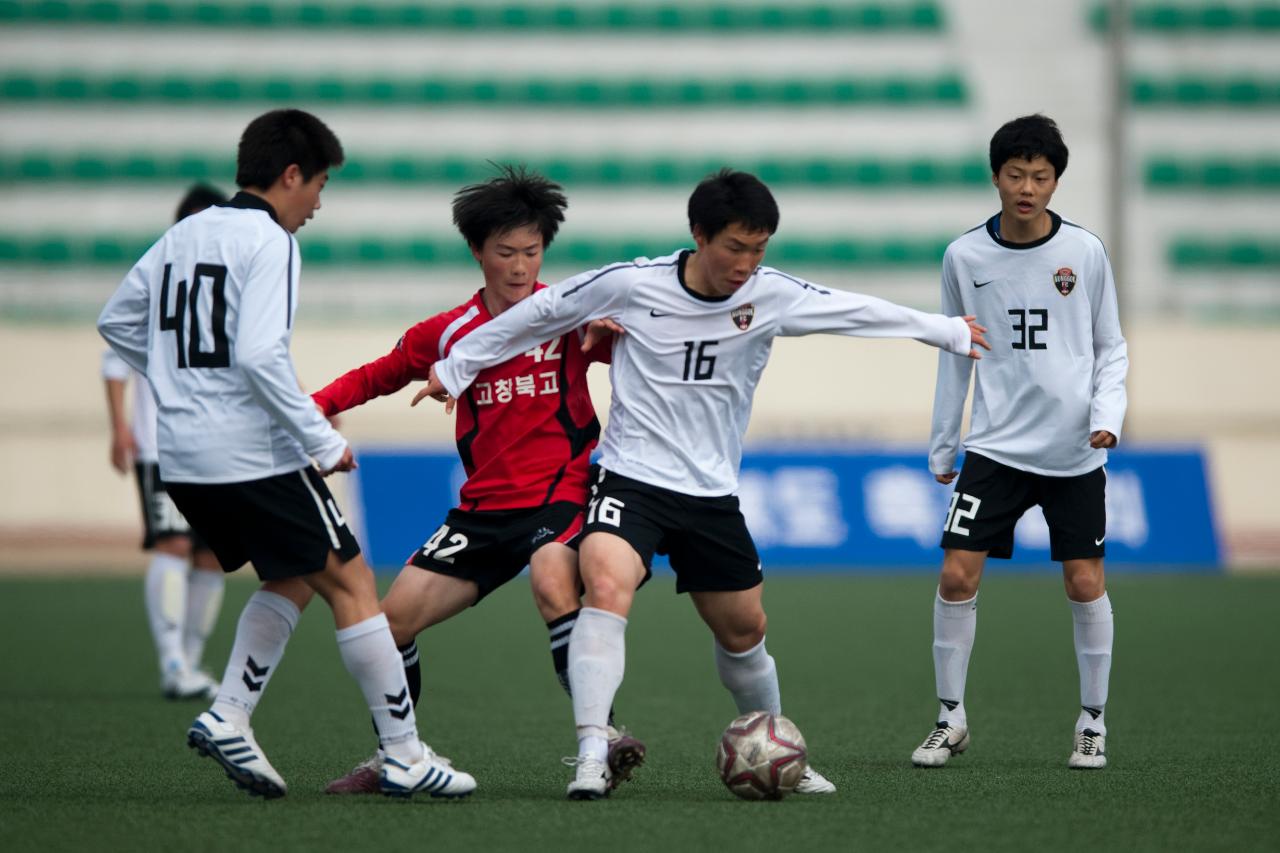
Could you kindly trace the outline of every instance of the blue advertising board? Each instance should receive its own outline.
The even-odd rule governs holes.
[[[894,568],[936,570],[941,556],[938,543],[953,489],[937,484],[928,472],[925,452],[841,446],[755,447],[744,456],[739,493],[743,512],[768,570],[838,571]],[[1197,449],[1146,448],[1112,452],[1107,468],[1107,569],[1147,571],[1216,571],[1220,556],[1203,454]],[[464,474],[451,449],[365,448],[360,451],[352,514],[372,565],[384,568],[397,567],[436,530],[455,501]],[[1014,560],[993,562],[992,567],[1029,568],[1049,562],[1048,529],[1037,507],[1026,514],[1016,528]]]

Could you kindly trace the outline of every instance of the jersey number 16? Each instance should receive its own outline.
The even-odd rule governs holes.
[[[159,327],[160,331],[173,331],[176,335],[178,368],[224,368],[230,366],[229,344],[226,332],[226,300],[225,291],[227,268],[221,265],[198,263],[193,273],[190,289],[186,280],[177,281],[173,312],[168,314],[171,271],[172,264],[165,264],[160,296]],[[212,352],[201,348],[199,309],[199,297],[202,285],[207,280],[211,289],[211,306],[210,327],[213,340]],[[189,340],[186,339],[185,329],[189,329]]]

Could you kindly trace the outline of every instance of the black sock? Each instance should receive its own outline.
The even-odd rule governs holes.
[[[411,640],[407,645],[397,647],[401,654],[410,696],[414,706],[418,706],[421,693],[421,673],[418,649],[416,645],[416,640]]]

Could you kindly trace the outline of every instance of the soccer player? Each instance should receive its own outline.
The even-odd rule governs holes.
[[[342,164],[343,152],[336,135],[314,115],[291,109],[268,112],[251,121],[239,141],[236,182],[242,190],[229,201],[176,223],[133,267],[102,311],[97,328],[122,358],[149,378],[157,400],[160,470],[176,506],[206,539],[224,569],[231,572],[250,560],[263,583],[242,611],[226,673],[212,707],[198,716],[188,731],[188,745],[219,762],[237,785],[265,798],[283,796],[287,787],[254,739],[250,719],[306,604],[318,592],[333,611],[340,657],[366,697],[386,759],[380,774],[384,793],[406,796],[421,790],[437,796],[463,796],[475,789],[474,779],[438,760],[419,737],[401,661],[378,603],[373,576],[315,464],[325,474],[356,467],[350,447],[300,390],[288,350],[299,296],[300,257],[294,233],[317,211],[330,168]]]
[[[605,757],[607,714],[624,674],[625,627],[635,592],[649,577],[653,553],[667,553],[677,576],[677,592],[687,592],[714,636],[716,669],[740,711],[782,711],[776,666],[766,649],[762,567],[736,498],[743,437],[755,389],[775,337],[823,332],[870,337],[908,337],[976,358],[982,330],[973,319],[926,314],[877,299],[816,285],[760,264],[780,216],[768,187],[752,175],[726,169],[700,182],[688,202],[689,223],[697,250],[614,265],[577,276],[534,295],[454,346],[448,357],[434,364],[432,381],[417,397],[461,394],[483,368],[594,318],[611,317],[628,330],[615,343],[611,365],[612,403],[598,472],[593,479],[580,561],[586,596],[569,645],[569,671],[579,746],[575,777],[566,790],[570,799],[597,799],[609,789],[610,773]],[[834,786],[810,767],[797,790],[808,793],[833,792]]]
[[[421,679],[416,635],[471,606],[529,566],[535,604],[548,627],[554,670],[568,692],[568,639],[580,609],[576,550],[570,547],[582,529],[590,454],[601,433],[585,377],[592,361],[608,361],[610,341],[596,342],[602,326],[541,339],[523,353],[482,372],[463,398],[456,422],[456,442],[467,475],[458,505],[407,562],[381,604],[403,657],[413,703],[419,702]],[[387,355],[345,374],[312,395],[323,414],[334,415],[428,377],[431,366],[461,339],[545,286],[538,281],[544,253],[559,229],[567,202],[559,186],[520,167],[503,167],[499,177],[460,189],[453,202],[453,219],[480,267],[485,285],[466,302],[412,326]],[[610,726],[610,761],[615,783],[627,778],[644,757],[644,744]],[[361,793],[376,789],[379,754],[328,786],[329,793]]]
[[[1041,506],[1049,528],[1052,559],[1060,562],[1073,620],[1081,699],[1069,768],[1105,767],[1105,710],[1112,653],[1113,617],[1104,582],[1106,449],[1117,445],[1126,408],[1127,351],[1118,320],[1116,289],[1106,251],[1098,237],[1047,209],[1068,160],[1068,150],[1053,120],[1034,114],[1005,123],[990,140],[990,163],[1001,211],[950,244],[943,259],[942,310],[973,312],[992,319],[992,354],[976,367],[970,433],[964,438],[965,458],[957,481],[955,468],[964,406],[970,382],[971,362],[940,354],[935,396],[929,466],[939,484],[956,482],[941,542],[944,554],[934,609],[933,657],[940,710],[935,727],[911,758],[916,766],[940,766],[970,744],[963,690],[976,629],[977,593],[986,557],[1010,558],[1016,521],[1033,505]]]
[[[112,466],[123,475],[133,467],[141,500],[144,528],[143,549],[152,552],[144,584],[145,606],[160,665],[163,693],[168,699],[214,698],[219,683],[200,667],[205,645],[218,617],[224,593],[224,573],[198,532],[192,531],[168,495],[160,475],[156,445],[156,404],[146,381],[109,348],[103,353],[101,370],[104,381],[111,431],[110,457]],[[179,204],[174,222],[226,200],[224,193],[199,183],[190,188]],[[132,420],[126,413],[125,400],[128,381],[133,380]]]

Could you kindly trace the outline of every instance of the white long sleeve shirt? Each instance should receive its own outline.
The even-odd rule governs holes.
[[[162,478],[169,482],[215,483],[249,481],[298,470],[314,459],[324,469],[337,464],[347,444],[299,387],[289,353],[293,318],[297,307],[300,260],[295,238],[276,222],[271,206],[257,196],[242,192],[225,205],[217,205],[174,224],[128,273],[99,316],[98,330],[123,360],[149,378],[157,401],[157,444]]]
[[[156,407],[154,397],[145,376],[134,370],[117,355],[114,350],[107,348],[103,353],[101,363],[101,374],[103,379],[117,381],[127,384],[131,383],[133,403],[130,418],[130,426],[135,445],[137,462],[156,463],[158,459],[156,444]]]
[[[1030,244],[1013,244],[999,238],[996,217],[956,239],[945,251],[942,272],[942,311],[976,316],[985,327],[991,348],[978,363],[940,353],[931,433],[930,470],[937,475],[955,471],[964,406],[972,372],[975,376],[970,431],[963,446],[1016,469],[1052,476],[1075,476],[1105,465],[1107,450],[1089,447],[1090,432],[1103,429],[1120,438],[1126,407],[1127,348],[1119,324],[1115,283],[1103,244],[1095,235],[1051,213],[1052,227],[1047,237]]]
[[[693,292],[684,285],[683,268],[691,253],[682,251],[661,258],[635,260],[584,273],[530,296],[455,344],[448,358],[435,363],[436,375],[455,397],[468,387],[478,372],[596,318],[615,318],[627,331],[615,341],[610,372],[612,399],[609,420],[600,447],[603,467],[643,482],[695,496],[721,496],[737,491],[743,436],[751,413],[753,396],[775,337],[827,333],[855,336],[911,338],[958,353],[967,353],[971,345],[969,328],[963,319],[923,313],[875,298],[815,285],[762,265],[733,295],[714,299]]]

